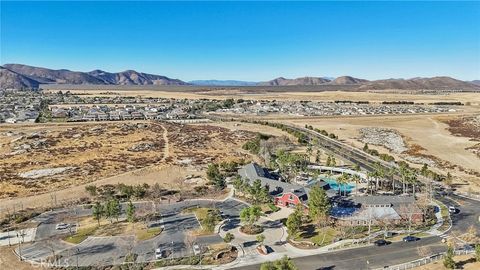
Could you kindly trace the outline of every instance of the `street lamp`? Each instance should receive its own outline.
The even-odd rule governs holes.
[[[80,253],[80,249],[78,248],[75,249],[76,261],[76,269],[79,269],[79,267],[78,254]]]
[[[20,236],[18,232],[16,232],[17,239],[19,252],[20,261],[23,261],[21,249],[21,241],[19,236]]]

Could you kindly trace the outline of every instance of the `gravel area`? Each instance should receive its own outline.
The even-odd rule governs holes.
[[[50,176],[62,173],[69,170],[74,169],[74,167],[60,167],[56,168],[49,168],[45,169],[33,170],[27,172],[21,173],[19,173],[19,176],[25,178],[35,179],[47,176]]]
[[[399,132],[393,129],[382,128],[372,127],[360,128],[360,139],[362,142],[374,145],[378,145],[383,146],[387,148],[393,152],[398,154],[408,150],[408,149],[404,142],[402,137]]]

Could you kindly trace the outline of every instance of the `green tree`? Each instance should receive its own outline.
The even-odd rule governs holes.
[[[298,269],[295,265],[291,260],[291,259],[286,256],[285,255],[282,259],[271,262],[266,262],[261,264],[260,270],[296,270]]]
[[[341,176],[337,178],[337,183],[339,184],[339,188],[340,196],[342,196],[342,192],[343,190],[343,194],[346,195],[346,190],[347,190],[346,186],[348,183],[350,178],[348,174],[344,173],[343,172]]]
[[[95,220],[97,221],[98,225],[99,227],[100,225],[100,220],[104,214],[102,204],[101,206],[100,202],[96,202],[94,206],[92,208],[92,213]]]
[[[259,219],[262,213],[260,207],[256,205],[251,206],[242,209],[241,213],[240,211],[240,219],[249,226],[253,226],[255,222]]]
[[[310,190],[308,203],[309,215],[313,221],[319,222],[327,217],[329,213],[330,209],[330,205],[328,197],[324,189],[317,186],[315,186]]]
[[[359,184],[359,183],[361,179],[359,175],[358,174],[354,174],[353,176],[352,174],[351,180],[355,182],[355,186],[356,194],[358,194]]]
[[[126,210],[127,220],[132,223],[135,221],[135,207],[131,201],[128,202]]]
[[[227,243],[229,243],[235,238],[233,234],[229,232],[227,233],[226,234],[224,238],[224,241]]]
[[[217,218],[217,213],[214,212],[216,211],[209,211],[205,217],[202,222],[202,225],[206,231],[211,232],[214,230],[215,225]]]
[[[369,148],[367,143],[365,143],[363,149],[363,151],[367,152]]]
[[[289,215],[286,222],[286,226],[289,234],[290,235],[294,238],[295,238],[301,227],[302,223],[303,213],[303,209],[300,209],[300,207],[297,207],[293,213]]]
[[[422,176],[427,177],[428,175],[428,170],[429,172],[428,167],[428,166],[425,162],[422,167],[420,172]]]
[[[454,259],[453,261],[454,252],[453,247],[449,246],[447,250],[446,254],[443,261],[443,265],[448,269],[454,269],[456,265]]]
[[[477,262],[480,262],[480,244],[476,244],[475,247],[475,257]]]
[[[336,160],[335,157],[332,156],[331,158],[331,162],[330,166],[334,167],[338,164],[336,164]]]
[[[221,174],[217,164],[210,164],[207,169],[207,179],[217,187],[223,189],[225,186],[225,181],[223,175]]]
[[[265,236],[264,234],[260,234],[256,236],[256,238],[257,242],[261,245],[263,245],[264,242],[266,237]]]
[[[326,162],[326,166],[331,166],[331,156],[329,155],[328,154]]]
[[[315,163],[318,163],[316,164],[320,163],[321,158],[321,154],[320,150],[317,150],[316,153],[315,159]]]
[[[106,203],[104,211],[107,218],[113,223],[113,219],[116,219],[118,222],[118,218],[120,215],[121,211],[121,207],[119,202],[118,199],[114,198],[112,198]]]

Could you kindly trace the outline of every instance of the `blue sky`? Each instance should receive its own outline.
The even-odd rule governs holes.
[[[85,71],[100,69],[114,72],[129,69],[164,75],[184,80],[207,79],[269,80],[279,76],[289,77],[312,76],[334,76],[349,75],[369,79],[446,75],[466,80],[480,79],[480,2],[205,2],[35,2],[1,1],[1,63],[20,63],[39,66]]]

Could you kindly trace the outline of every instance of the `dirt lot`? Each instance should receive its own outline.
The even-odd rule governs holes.
[[[0,207],[10,207],[20,204],[25,208],[34,206],[47,205],[52,202],[52,195],[59,202],[71,200],[85,195],[85,185],[93,183],[97,185],[122,183],[129,184],[145,183],[149,184],[160,183],[166,188],[179,189],[189,189],[204,182],[204,170],[209,163],[233,159],[250,159],[250,154],[240,149],[244,142],[254,137],[255,133],[238,130],[234,131],[216,126],[204,125],[186,125],[146,122],[130,123],[95,123],[43,125],[6,125],[0,127],[0,152],[3,158],[0,168],[0,197]],[[24,145],[24,143],[34,147],[19,150],[15,147]],[[60,168],[66,170],[51,174]],[[25,172],[29,174],[19,175]]]

